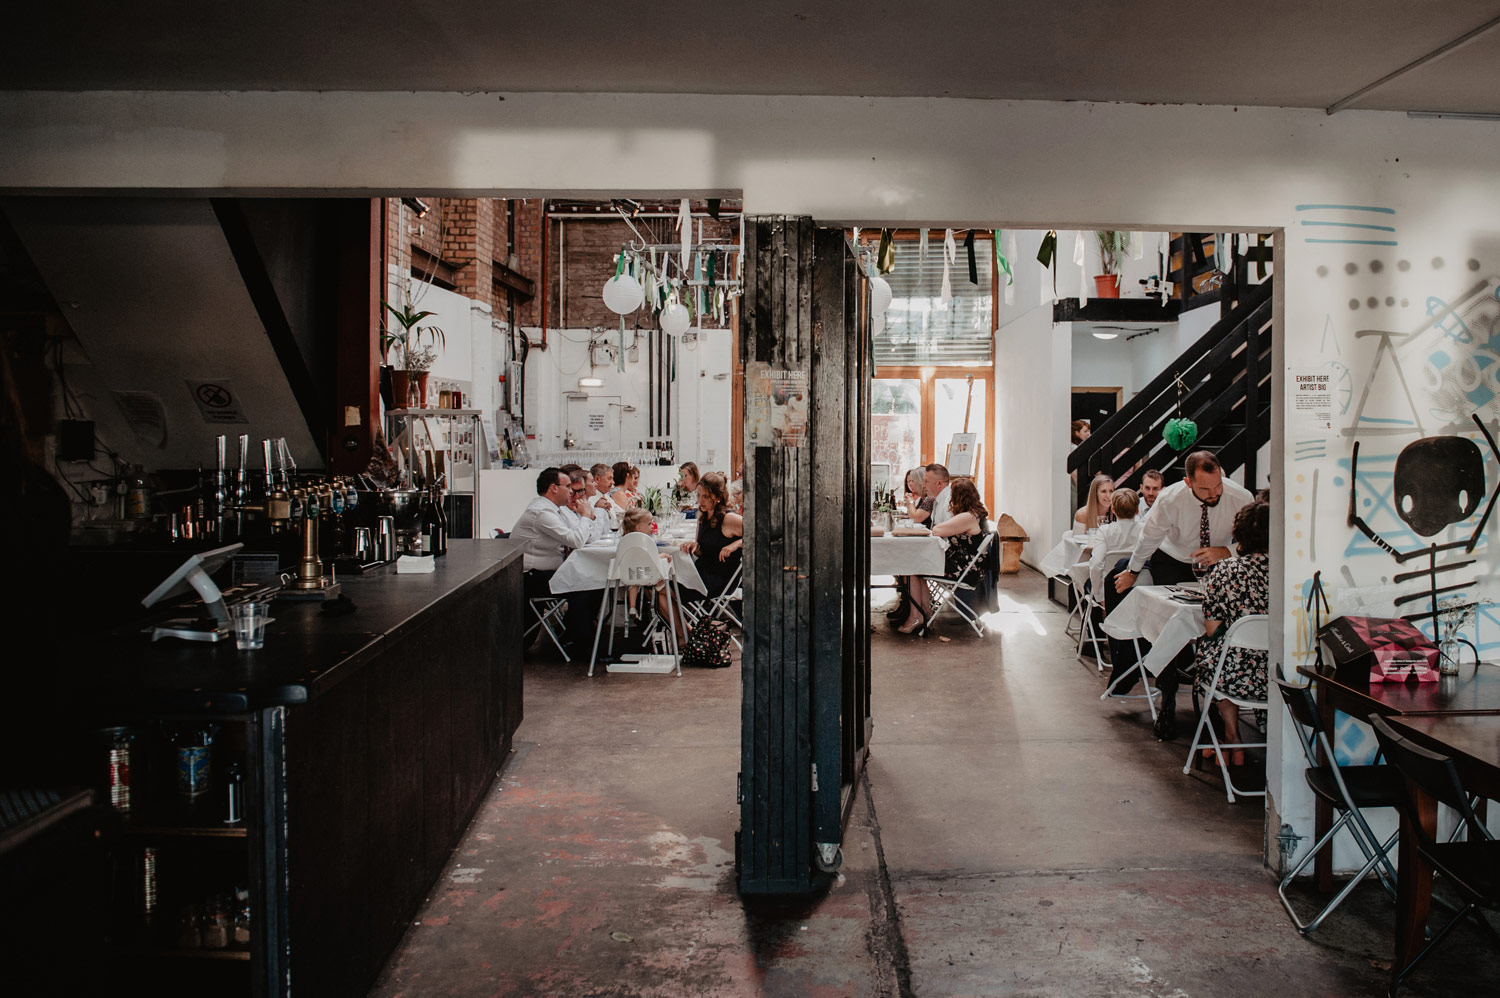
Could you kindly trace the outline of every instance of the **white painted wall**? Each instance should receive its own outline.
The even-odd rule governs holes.
[[[1401,399],[1383,374],[1371,375],[1375,338],[1354,339],[1360,328],[1418,329],[1430,298],[1454,301],[1481,278],[1500,272],[1500,194],[1492,180],[1500,158],[1500,133],[1489,122],[1415,120],[1391,113],[1184,106],[900,99],[568,94],[174,93],[10,93],[0,100],[0,189],[355,192],[593,193],[603,191],[742,193],[747,213],[807,213],[829,224],[1025,227],[1055,226],[1213,230],[1284,227],[1278,250],[1279,376],[1292,366],[1342,364],[1356,389],[1371,383],[1372,405],[1389,413]],[[1274,399],[1272,470],[1280,477],[1282,514],[1273,536],[1273,601],[1284,625],[1273,633],[1272,658],[1290,667],[1308,658],[1301,610],[1304,585],[1317,568],[1340,593],[1393,574],[1390,557],[1357,540],[1344,521],[1349,428],[1371,442],[1361,456],[1387,457],[1415,435],[1463,417],[1425,388],[1417,401],[1424,429],[1386,437],[1343,421],[1335,433],[1316,434],[1285,427],[1285,398]],[[1271,800],[1276,814],[1303,835],[1312,829],[1312,804],[1280,710],[1272,712]],[[1500,358],[1482,335],[1462,343],[1414,342],[1401,359],[1418,382],[1432,362],[1435,383]],[[1388,246],[1312,242],[1303,221],[1353,221],[1389,225]],[[1475,595],[1495,599],[1500,543],[1481,544]],[[1017,509],[1025,479],[1013,467],[999,487]],[[1489,655],[1500,645],[1500,626],[1486,620],[1475,637]],[[1001,454],[1025,415],[1014,411],[1000,421]],[[1381,530],[1410,545],[1384,508],[1371,507]],[[1016,297],[1021,313],[1040,304],[1036,285]],[[1134,160],[1098,154],[1116,147],[1148,151]],[[1435,366],[1438,347],[1472,363]],[[1494,403],[1469,400],[1485,419],[1496,420]],[[1025,474],[1051,476],[1044,453]],[[1387,209],[1385,213],[1339,211],[1330,204]],[[1500,469],[1487,457],[1488,485],[1500,479]],[[1013,369],[1031,359],[1005,357]]]

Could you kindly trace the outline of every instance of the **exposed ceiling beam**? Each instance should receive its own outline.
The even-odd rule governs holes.
[[[1500,15],[1482,25],[1414,60],[1328,106],[1325,110],[1328,116],[1344,109],[1365,95],[1393,81],[1466,45],[1500,25]]]

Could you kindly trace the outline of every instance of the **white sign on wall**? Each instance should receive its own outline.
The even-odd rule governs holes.
[[[1335,373],[1333,369],[1325,365],[1316,367],[1295,367],[1290,369],[1291,377],[1290,381],[1291,395],[1287,409],[1294,433],[1327,433],[1332,431],[1335,411],[1334,381]]]

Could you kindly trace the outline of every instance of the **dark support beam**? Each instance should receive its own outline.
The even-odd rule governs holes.
[[[332,435],[328,445],[329,469],[338,474],[355,474],[368,468],[379,414],[378,385],[380,302],[382,279],[378,239],[381,228],[382,199],[350,199],[339,204],[337,214],[336,371],[331,419]]]
[[[241,205],[236,199],[214,198],[211,203],[246,288],[313,439],[319,445],[326,463],[330,422],[324,400],[302,355],[273,283],[271,276],[257,246]]]

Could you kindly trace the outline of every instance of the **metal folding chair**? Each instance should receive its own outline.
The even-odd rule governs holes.
[[[1224,753],[1224,749],[1265,748],[1266,742],[1220,741],[1212,723],[1211,712],[1216,710],[1215,701],[1226,700],[1241,710],[1268,710],[1268,702],[1232,696],[1219,690],[1221,674],[1230,648],[1238,648],[1269,652],[1269,616],[1264,614],[1252,614],[1240,618],[1230,625],[1224,637],[1214,671],[1202,702],[1196,729],[1183,772],[1188,775],[1199,750],[1205,747],[1204,736],[1205,731],[1221,770],[1229,802],[1233,804],[1237,792],[1242,796],[1265,796],[1266,790],[1248,791],[1234,787]],[[1239,738],[1238,732],[1226,732],[1226,738]]]
[[[536,620],[523,633],[524,646],[529,647],[532,640],[538,629],[544,630],[566,662],[572,661],[553,626],[561,626],[560,617],[567,609],[567,601],[563,596],[528,598],[528,607]]]
[[[1394,833],[1383,843],[1378,840],[1362,813],[1365,808],[1398,807],[1402,794],[1399,775],[1388,765],[1341,766],[1336,763],[1332,743],[1309,687],[1274,679],[1293,721],[1293,727],[1308,765],[1304,775],[1314,794],[1338,812],[1338,819],[1281,880],[1277,894],[1300,934],[1310,935],[1373,870],[1394,899],[1397,874],[1388,855],[1399,833]],[[1320,851],[1329,847],[1339,830],[1346,827],[1367,861],[1313,919],[1301,922],[1286,893],[1287,888]],[[1320,745],[1329,764],[1319,763],[1317,751]]]
[[[965,602],[962,595],[974,592],[977,586],[967,581],[980,564],[996,535],[993,531],[986,533],[969,562],[956,579],[933,576],[919,576],[927,585],[931,602],[932,612],[917,633],[924,634],[928,631],[944,609],[950,606],[980,637],[984,636],[985,630],[977,612]]]
[[[681,676],[681,657],[677,642],[676,620],[683,615],[673,580],[671,564],[660,556],[654,540],[645,533],[629,533],[621,536],[616,552],[609,565],[606,587],[596,624],[596,633],[591,653],[588,675],[593,676],[600,638],[606,617],[613,617],[616,599],[621,590],[638,586],[654,591],[656,584],[667,582],[667,626],[671,653],[676,662],[676,675]],[[608,654],[613,652],[614,629],[611,624]]]
[[[1086,641],[1093,646],[1097,670],[1102,673],[1104,669],[1104,657],[1100,652],[1101,638],[1093,622],[1093,613],[1094,609],[1103,610],[1103,602],[1091,592],[1086,593],[1080,588],[1075,587],[1080,604],[1083,608],[1082,617],[1075,656],[1082,662],[1082,647]],[[1108,568],[1121,558],[1131,556],[1132,548],[1106,551],[1104,563]],[[1068,580],[1071,586],[1073,580],[1070,574]]]
[[[717,596],[698,603],[681,604],[679,595],[679,601],[687,623],[691,626],[705,619],[721,619],[743,632],[742,620],[732,611],[731,603],[743,601],[743,591],[741,585],[744,565],[742,559],[721,593]],[[731,632],[729,637],[737,648],[743,649],[742,641]]]

